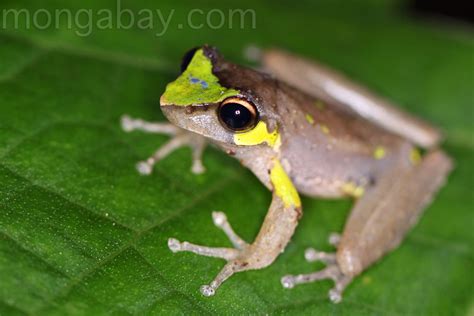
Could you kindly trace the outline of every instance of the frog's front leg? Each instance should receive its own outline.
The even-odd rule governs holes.
[[[217,278],[209,285],[203,285],[200,290],[203,295],[208,296],[212,296],[219,285],[233,273],[237,271],[238,265],[235,260],[239,257],[239,253],[250,246],[236,234],[228,222],[226,215],[222,212],[213,212],[212,215],[214,224],[219,228],[223,230],[235,248],[216,248],[197,245],[187,242],[180,242],[176,239],[172,238],[168,239],[168,246],[171,251],[174,252],[186,251],[195,253],[200,255],[225,259],[229,262],[233,261],[232,265],[226,265]]]
[[[191,148],[193,157],[193,164],[191,170],[194,174],[200,174],[206,171],[202,163],[202,155],[206,145],[206,141],[204,137],[187,131],[177,127],[169,123],[163,123],[149,122],[139,119],[134,119],[125,114],[121,119],[121,124],[123,131],[130,132],[137,130],[149,133],[164,134],[172,136],[172,139],[161,147],[150,157],[144,161],[138,162],[136,166],[139,173],[143,175],[147,175],[151,174],[154,165],[175,150],[186,145]]]
[[[443,183],[452,166],[450,159],[441,150],[434,150],[426,155],[420,162],[414,162],[409,160],[409,151],[402,152],[387,171],[377,179],[375,185],[367,189],[363,196],[358,199],[345,226],[342,237],[337,243],[337,253],[331,253],[318,252],[313,249],[307,249],[305,256],[308,261],[322,261],[328,265],[324,270],[309,274],[293,276],[289,275],[282,278],[283,287],[291,288],[298,284],[311,282],[323,279],[333,279],[336,285],[329,293],[330,299],[336,303],[342,300],[342,293],[351,280],[387,253],[397,247],[407,232],[416,222],[424,208],[431,200],[433,196]]]
[[[273,189],[273,199],[260,231],[252,244],[248,244],[235,233],[228,222],[224,213],[218,212],[213,213],[214,224],[226,233],[234,248],[216,248],[192,244],[188,242],[180,242],[172,237],[168,241],[168,245],[171,251],[175,252],[186,251],[195,253],[200,255],[225,259],[227,263],[213,281],[208,285],[201,286],[201,293],[206,296],[213,296],[217,288],[234,273],[249,270],[260,269],[269,266],[285,248],[292,236],[302,213],[299,197],[291,182],[278,161],[276,161],[270,172],[270,182]]]

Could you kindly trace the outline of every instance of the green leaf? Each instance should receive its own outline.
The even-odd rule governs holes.
[[[402,15],[398,1],[328,1],[313,2],[243,1],[236,5],[221,1],[146,1],[122,2],[121,6],[137,14],[141,9],[160,9],[164,15],[175,12],[166,33],[156,20],[154,29],[93,29],[89,36],[82,36],[88,16],[82,12],[70,28],[63,17],[58,28],[27,29],[21,16],[17,26],[9,17],[1,15],[0,48],[0,315],[185,314],[333,314],[472,315],[474,308],[472,273],[474,236],[472,232],[473,140],[472,119],[474,42],[471,30],[448,24],[439,25]],[[325,241],[330,232],[341,230],[351,205],[348,201],[303,200],[305,214],[289,247],[270,268],[235,275],[223,285],[215,297],[205,298],[198,293],[199,286],[210,281],[223,265],[222,261],[184,253],[172,254],[165,245],[168,236],[218,247],[229,243],[211,222],[211,210],[225,210],[236,231],[249,241],[255,237],[270,202],[270,193],[236,161],[215,149],[207,149],[204,161],[209,172],[201,176],[190,175],[190,150],[180,149],[158,165],[150,177],[140,177],[133,167],[168,139],[164,136],[121,132],[118,119],[124,113],[150,120],[163,120],[157,101],[167,83],[176,78],[182,53],[194,46],[208,42],[218,46],[229,59],[243,62],[241,51],[249,44],[280,47],[325,62],[442,127],[446,133],[446,149],[457,164],[447,184],[401,247],[359,276],[347,290],[343,303],[334,306],[326,299],[331,282],[316,283],[285,290],[278,281],[283,274],[313,271],[322,267],[303,261],[304,248],[311,246],[330,250]],[[191,29],[185,18],[192,9],[254,9],[257,26]],[[31,15],[38,10],[70,9],[73,14],[89,8],[96,20],[99,9],[110,8],[117,19],[115,1],[40,1],[3,1],[0,9],[26,9]]]

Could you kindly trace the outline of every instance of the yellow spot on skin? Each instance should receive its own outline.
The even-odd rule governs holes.
[[[418,149],[414,148],[410,153],[410,160],[414,165],[419,164],[422,158],[421,155],[420,151]]]
[[[372,282],[372,278],[368,276],[364,276],[362,279],[363,284],[366,285],[370,284]]]
[[[344,193],[355,198],[359,198],[364,195],[365,191],[364,187],[360,186],[358,186],[352,182],[348,182],[344,184],[343,184],[341,188]]]
[[[283,168],[279,160],[275,159],[273,168],[271,169],[270,178],[272,184],[276,195],[281,198],[286,208],[291,206],[296,207],[301,207],[301,201],[297,191],[290,179]]]
[[[325,125],[323,124],[320,125],[321,130],[323,133],[328,135],[330,132],[329,128]]]
[[[386,153],[385,148],[381,146],[377,146],[374,151],[373,153],[373,157],[378,160],[379,160],[385,157]]]
[[[314,119],[310,114],[306,114],[305,117],[308,122],[313,125],[314,123]]]
[[[275,151],[278,151],[281,145],[281,138],[280,134],[278,134],[275,142],[273,146],[272,146]]]
[[[315,106],[320,110],[324,110],[325,108],[325,103],[320,100],[318,100],[315,102]]]
[[[238,133],[234,134],[234,140],[235,144],[245,146],[258,145],[263,143],[267,143],[270,147],[278,148],[281,142],[280,140],[280,136],[277,130],[270,133],[267,128],[266,122],[260,121],[255,128],[249,131],[242,133]]]

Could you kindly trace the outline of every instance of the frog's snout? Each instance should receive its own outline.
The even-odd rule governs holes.
[[[220,123],[216,113],[216,109],[214,105],[196,106],[192,106],[169,105],[165,103],[160,105],[162,112],[169,122],[178,127],[188,131],[214,140],[219,142],[232,143],[233,141],[233,134],[224,128]]]
[[[180,109],[175,106],[171,105],[163,104],[160,99],[160,107],[162,112],[167,119],[172,123],[177,126],[179,126],[183,123],[180,124],[180,119],[179,121],[180,113],[183,114],[185,113],[181,113]],[[163,98],[164,97],[160,98],[163,99]]]
[[[163,109],[164,106],[167,106],[171,105],[167,100],[165,96],[165,93],[161,95],[160,100],[160,105]]]
[[[172,124],[176,126],[195,133],[201,134],[205,134],[205,130],[209,123],[205,112],[201,111],[195,107],[191,106],[184,106],[170,105],[166,104],[161,104],[161,110],[164,115]]]

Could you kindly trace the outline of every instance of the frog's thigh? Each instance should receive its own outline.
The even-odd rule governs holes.
[[[278,78],[318,99],[334,102],[350,109],[362,117],[383,128],[410,140],[420,146],[426,148],[434,147],[439,141],[442,135],[436,128],[402,110],[387,100],[376,95],[358,84],[353,82],[340,73],[321,64],[278,50],[269,50],[262,53],[262,61],[265,67]]]
[[[356,203],[346,224],[337,252],[337,261],[344,275],[356,276],[386,253],[398,246],[406,233],[417,221],[424,208],[431,200],[435,192],[440,188],[451,168],[451,160],[442,152],[437,150],[430,153],[417,165],[413,166],[408,165],[405,161],[401,161],[383,176],[372,189],[368,190]]]

